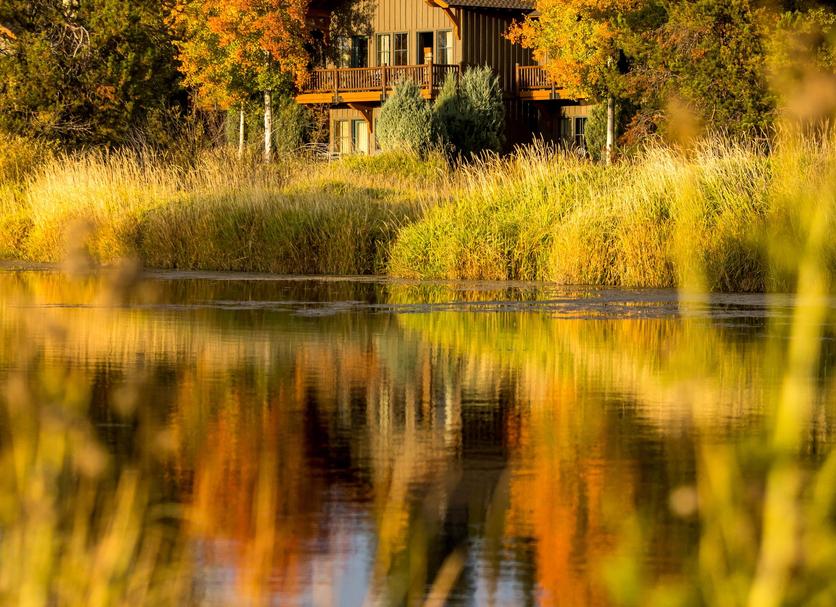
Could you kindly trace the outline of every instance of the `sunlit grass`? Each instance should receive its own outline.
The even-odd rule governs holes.
[[[780,271],[770,258],[772,247],[784,246],[783,259],[794,259],[798,254],[799,241],[790,234],[797,221],[797,209],[780,201],[789,183],[803,182],[819,188],[836,162],[836,147],[831,137],[781,140],[768,153],[757,147],[732,143],[711,137],[683,150],[655,145],[616,166],[606,167],[542,146],[522,149],[509,160],[489,159],[468,169],[463,190],[402,231],[393,250],[390,269],[394,275],[425,278],[449,278],[547,280],[570,284],[594,284],[634,287],[671,287],[689,284],[697,267],[705,281],[704,288],[713,291],[793,290],[794,274]],[[828,273],[836,267],[833,243],[821,250]]]
[[[0,256],[57,263],[70,255],[86,254],[93,263],[112,264],[127,258],[139,259],[146,265],[159,268],[235,270],[298,274],[368,274],[384,271],[389,246],[402,225],[408,223],[442,195],[448,175],[446,166],[438,160],[421,161],[407,156],[349,159],[338,163],[314,162],[288,156],[267,167],[253,159],[239,160],[222,151],[205,153],[188,166],[176,166],[152,152],[94,151],[70,155],[57,155],[22,174],[10,171],[0,182]]]
[[[691,287],[712,291],[792,290],[796,273],[781,261],[798,256],[800,219],[791,194],[796,182],[820,186],[836,158],[831,134],[780,137],[769,150],[710,137],[681,150],[655,144],[610,168],[541,144],[523,148],[510,158],[487,157],[468,165],[450,167],[437,155],[425,160],[403,155],[353,157],[330,163],[286,156],[268,167],[251,158],[240,161],[223,152],[205,153],[188,166],[175,166],[151,152],[91,152],[74,155],[28,155],[0,174],[0,256],[55,262],[69,254],[84,253],[95,263],[111,264],[125,258],[139,258],[146,266],[164,268],[259,271],[298,274],[390,274],[403,277],[544,280],[568,284],[590,284],[635,287]],[[828,273],[836,267],[836,245],[829,243],[821,249]],[[693,283],[696,268],[705,283],[697,288]]]

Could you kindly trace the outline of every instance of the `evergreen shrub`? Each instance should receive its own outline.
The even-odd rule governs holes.
[[[395,93],[383,104],[377,126],[377,140],[384,151],[405,151],[425,155],[434,142],[433,111],[429,104],[421,95],[418,85],[412,81],[406,80],[395,86]]]
[[[447,149],[460,156],[469,157],[484,151],[498,152],[502,148],[505,117],[503,95],[498,76],[487,66],[467,69],[458,84],[453,76],[448,77],[434,105],[434,120],[439,139]]]

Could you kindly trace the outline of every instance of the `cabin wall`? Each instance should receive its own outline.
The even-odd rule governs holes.
[[[511,43],[505,36],[513,22],[522,17],[518,12],[462,9],[462,62],[466,65],[489,65],[497,72],[504,90],[509,94],[514,91],[515,65],[527,66],[536,64],[530,50]]]
[[[409,35],[407,64],[416,65],[424,63],[423,55],[418,52],[418,32],[454,31],[453,23],[440,8],[430,6],[423,0],[377,0],[373,2],[358,2],[358,16],[355,20],[363,26],[347,34],[369,36],[369,67],[376,66],[377,50],[376,34],[389,33],[405,33]],[[453,35],[453,64],[462,62],[462,46],[460,41]],[[437,42],[434,38],[434,53]]]

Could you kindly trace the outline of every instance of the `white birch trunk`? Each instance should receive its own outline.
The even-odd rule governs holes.
[[[271,92],[268,91],[264,93],[264,162],[270,162],[272,158],[272,133],[273,129],[272,102],[272,97]]]
[[[613,157],[613,151],[615,139],[615,102],[613,97],[609,96],[607,100],[607,122],[606,137],[605,160],[607,166],[611,164]]]
[[[245,112],[244,105],[242,102],[239,112],[239,123],[238,146],[238,156],[240,160],[244,157],[245,147]]]

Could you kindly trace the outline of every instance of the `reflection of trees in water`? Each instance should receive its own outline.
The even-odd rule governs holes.
[[[163,469],[157,463],[146,472],[190,506],[189,532],[200,541],[202,563],[237,570],[242,586],[297,597],[325,574],[339,580],[340,567],[357,548],[347,537],[362,524],[376,535],[372,588],[391,597],[420,597],[449,553],[466,544],[472,555],[457,585],[460,594],[481,593],[487,599],[512,578],[527,601],[587,604],[605,601],[596,569],[612,552],[624,520],[636,514],[651,520],[648,561],[654,576],[676,572],[697,535],[693,525],[673,518],[667,507],[671,489],[694,480],[693,427],[718,440],[754,428],[770,386],[765,363],[767,342],[746,329],[746,339],[705,322],[670,319],[566,321],[535,313],[442,313],[403,315],[348,313],[305,318],[277,309],[227,310],[203,308],[175,312],[102,308],[40,310],[68,327],[59,339],[38,325],[29,333],[45,350],[90,374],[93,390],[92,413],[104,442],[127,461],[147,442],[143,427],[168,428],[177,454]],[[370,284],[332,283],[322,293],[309,285],[193,281],[161,285],[151,296],[154,302],[367,299],[386,301],[386,291]],[[135,424],[116,415],[114,388],[132,382],[138,387]],[[52,277],[22,287],[54,302],[68,299],[67,287]],[[17,327],[25,310],[0,307],[4,327]],[[82,282],[71,290],[73,302],[93,298],[94,286]]]

